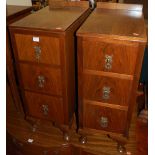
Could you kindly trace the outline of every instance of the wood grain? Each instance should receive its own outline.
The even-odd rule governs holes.
[[[136,101],[136,91],[137,91],[141,65],[144,51],[144,47],[146,43],[146,33],[144,20],[143,18],[141,6],[138,7],[131,5],[128,8],[127,5],[119,5],[105,3],[105,7],[103,3],[103,8],[96,8],[93,12],[87,19],[77,32],[76,34],[78,38],[78,89],[79,133],[83,136],[90,134],[97,134],[101,133],[108,134],[116,141],[120,144],[124,145],[127,141],[131,118],[133,110],[134,105]],[[114,123],[112,128],[106,129],[102,128],[99,125],[98,121],[102,114],[107,116]],[[109,85],[110,85],[111,90],[110,94],[112,98],[103,100],[103,87]],[[107,55],[112,57],[111,65],[112,65],[111,69],[107,70],[104,69],[106,63],[105,58],[106,54]],[[111,134],[110,131],[116,134],[121,132],[121,136]],[[116,122],[120,127],[114,125]],[[120,122],[116,121],[120,120]]]
[[[28,115],[29,110],[28,103],[30,106],[30,102],[25,95],[25,91],[32,93],[36,93],[41,96],[37,104],[41,103],[43,99],[48,101],[50,98],[41,97],[48,94],[52,98],[58,102],[54,97],[58,97],[61,101],[63,110],[60,109],[59,118],[61,115],[62,120],[58,119],[55,124],[64,133],[68,132],[72,123],[75,106],[76,97],[75,82],[75,62],[76,44],[75,32],[91,12],[89,8],[78,5],[77,7],[67,7],[63,9],[57,9],[49,10],[49,7],[47,7],[20,21],[20,22],[10,26],[13,47],[14,51],[14,55],[16,59],[16,67],[18,71],[18,80],[20,81],[20,85],[22,97],[24,101],[25,109]],[[35,61],[34,57],[34,53],[33,46],[39,45],[44,52],[39,62]],[[45,77],[44,87],[40,88],[38,86],[38,82],[37,77],[40,75]],[[40,36],[40,42],[37,44],[32,44],[32,36]],[[38,110],[34,115],[37,115],[39,120],[43,118],[39,112],[39,107]],[[52,102],[53,104],[49,105],[51,111],[58,107]],[[33,114],[33,109],[30,113]],[[33,108],[32,104],[30,108]],[[51,119],[53,117],[51,113]],[[52,113],[55,114],[55,112]]]
[[[40,124],[37,129],[36,132],[32,132],[30,125],[13,110],[11,110],[12,112],[7,113],[7,136],[9,139],[7,138],[7,152],[11,152],[10,154],[12,155],[13,153],[17,155],[15,151],[21,152],[19,151],[25,152],[22,149],[29,153],[27,154],[22,153],[23,155],[27,155],[44,153],[44,151],[49,150],[49,153],[51,153],[50,150],[54,150],[58,148],[62,151],[62,155],[85,155],[86,153],[92,155],[119,155],[121,154],[117,152],[116,147],[116,142],[115,142],[107,137],[107,136],[99,134],[93,134],[87,136],[89,140],[87,144],[83,145],[78,142],[79,135],[75,132],[75,128],[72,128],[71,141],[68,145],[63,141],[60,130],[59,130],[51,125],[51,123],[40,122]],[[136,155],[136,131],[135,126],[137,114],[135,109],[131,125],[128,144],[126,146],[127,152],[132,154],[130,155]],[[31,144],[30,144],[26,141],[30,138],[34,139],[33,143]],[[11,144],[13,143],[13,139],[16,139],[17,143],[18,144]],[[20,146],[16,147],[15,146],[15,145],[19,145]],[[22,148],[21,144],[22,142],[23,146]],[[20,147],[20,150],[17,148]],[[67,152],[66,154],[64,153]]]
[[[119,73],[133,75],[134,73],[135,66],[137,53],[138,51],[138,47],[130,46],[128,44],[128,46],[121,44],[116,43],[114,44],[106,42],[101,42],[85,40],[84,42],[83,40],[83,61],[84,69],[96,70],[101,71]],[[105,67],[106,63],[105,58],[106,60],[106,56],[111,56],[112,58],[111,69],[108,69]]]
[[[88,103],[84,103],[84,124],[85,128],[89,128],[101,130],[112,132],[119,133],[123,133],[125,129],[125,125],[127,117],[127,115],[126,111],[113,109],[106,107],[94,105]],[[106,117],[108,120],[108,126],[106,127],[102,127],[100,123],[101,116],[102,117]]]
[[[19,34],[15,34],[15,38],[16,42],[18,57],[19,61],[23,61],[34,62],[46,64],[59,65],[60,65],[60,45],[59,38],[58,38],[47,36],[34,35]],[[35,46],[40,47],[41,51],[40,58],[38,59],[37,60],[35,50],[34,48]],[[37,42],[33,41],[33,37],[39,37],[39,42]]]
[[[26,16],[30,14],[32,10],[32,6],[23,6],[11,5],[7,5],[6,7],[6,11],[7,25],[8,25]]]
[[[63,32],[67,30],[76,20],[86,12],[88,8],[80,7],[66,7],[68,8],[50,10],[48,6],[44,8],[29,16],[24,18],[24,20],[20,20],[10,25],[10,27],[18,27],[30,29],[36,29],[49,31],[50,29],[50,32]],[[48,19],[47,17],[48,14]],[[53,20],[48,20],[51,19]]]
[[[35,65],[31,65],[23,63],[20,63],[20,65],[21,79],[23,84],[23,88],[26,90],[36,91],[39,92],[46,93],[54,95],[62,96],[62,89],[61,74],[61,70],[59,69],[47,67],[39,66]],[[43,87],[39,87],[39,83],[38,78],[39,76],[43,76],[45,80]]]
[[[58,0],[49,0],[49,8],[52,9],[58,8],[71,7],[84,7],[88,8],[89,6],[89,2],[85,1],[72,1]]]
[[[108,77],[93,75],[84,74],[83,77],[83,90],[84,88],[83,95],[83,99],[85,99],[102,102],[107,103],[120,105],[127,106],[129,105],[129,96],[131,92],[132,85],[132,81],[128,80],[119,79],[119,78]],[[109,87],[110,89],[109,97],[108,99],[104,99],[104,92],[103,92],[104,87]]]
[[[126,40],[135,41],[146,42],[146,32],[145,23],[143,17],[142,11],[134,11],[109,9],[100,8],[96,8],[91,15],[92,16],[89,16],[83,25],[77,32],[78,37],[79,35],[95,37],[97,36],[101,38],[107,39],[111,39]],[[111,4],[107,4],[105,5],[109,5]]]
[[[108,2],[110,3],[101,2],[97,2],[97,8],[101,8],[104,9],[102,8],[107,9],[115,9],[115,10],[119,9],[120,11],[120,9],[124,10],[135,11],[142,11],[143,7],[142,5],[138,4],[137,5],[135,4],[129,3],[131,4],[117,3],[112,3]]]
[[[6,8],[6,25],[7,23],[6,32],[6,64],[7,80],[8,78],[7,84],[10,86],[6,88],[9,89],[10,87],[10,91],[13,97],[14,102],[11,102],[12,106],[15,106],[16,107],[16,111],[20,113],[20,114],[24,116],[24,113],[22,105],[21,98],[19,94],[19,90],[17,81],[16,72],[14,61],[14,59],[11,42],[10,37],[10,33],[8,27],[8,25],[30,14],[30,12],[32,9],[33,8],[29,6],[25,6],[7,5]],[[7,105],[7,109],[9,109],[9,106],[11,106],[10,104],[8,107]],[[8,105],[8,100],[7,103]]]
[[[29,116],[34,116],[32,117],[40,118],[53,121],[54,122],[60,123],[60,124],[64,122],[63,109],[63,99],[61,98],[54,97],[46,95],[25,91],[25,98],[27,102],[26,101],[28,108],[28,112]],[[47,115],[45,115],[43,109],[43,105],[44,105],[48,106],[48,110]]]

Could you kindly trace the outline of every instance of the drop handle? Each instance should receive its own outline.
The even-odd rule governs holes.
[[[105,69],[109,70],[112,69],[113,56],[111,55],[105,55]]]
[[[100,118],[100,123],[101,127],[105,128],[108,127],[108,118],[103,116]]]
[[[35,56],[35,57],[39,62],[39,60],[41,56],[41,47],[39,46],[34,46]]]
[[[38,87],[43,88],[45,85],[45,77],[43,75],[39,75],[37,78],[38,82]]]
[[[106,86],[104,87],[103,88],[103,99],[107,100],[110,99],[111,88],[107,86]]]
[[[49,110],[48,105],[42,105],[43,114],[46,115],[48,115]]]

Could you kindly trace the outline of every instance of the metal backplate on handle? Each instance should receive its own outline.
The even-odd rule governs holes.
[[[45,83],[45,77],[41,75],[40,75],[36,78],[38,78],[38,86],[41,88],[43,88]]]
[[[42,105],[43,114],[46,115],[48,115],[48,111],[49,111],[48,105]]]
[[[105,128],[108,127],[108,119],[109,118],[105,117],[102,116],[100,120],[100,123],[101,127]]]
[[[41,50],[40,46],[34,46],[35,54],[35,58],[39,61],[41,54]]]
[[[105,69],[109,70],[113,68],[112,67],[113,56],[109,55],[105,55]]]
[[[112,88],[108,87],[103,87],[103,99],[109,99],[110,97],[111,90],[110,89]]]

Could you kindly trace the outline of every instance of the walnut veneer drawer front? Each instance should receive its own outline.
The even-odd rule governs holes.
[[[52,94],[53,95],[57,95],[61,96],[62,94],[61,70],[58,68],[54,68],[42,66],[26,64],[24,63],[20,63],[20,66],[19,64],[22,80],[22,81],[24,89],[29,90],[36,91],[44,93]]]
[[[132,84],[132,80],[116,78],[112,77],[99,76],[99,75],[84,74],[83,76],[84,82],[83,88],[84,90],[83,94],[85,99],[91,100],[108,103],[113,104],[121,105],[124,106],[128,106],[129,98],[131,92]]]
[[[130,45],[126,45],[110,43],[106,42],[88,41],[83,41],[83,64],[85,69],[95,70],[108,72],[112,72],[126,74],[132,75],[134,74],[135,66],[137,55],[137,47],[134,47]]]
[[[125,129],[125,127],[127,116],[127,112],[124,110],[120,110],[112,108],[90,104],[91,103],[86,102],[84,106],[84,125],[86,128],[90,128],[93,129],[109,131],[110,132],[123,133]]]
[[[59,38],[54,37],[50,36],[31,35],[21,34],[15,34],[15,39],[17,48],[18,58],[21,62],[22,61],[39,62],[40,63],[56,65],[60,65],[60,51]]]
[[[35,93],[30,92],[26,91],[25,92],[25,96],[27,103],[29,116],[30,115],[34,117],[41,118],[54,121],[58,123],[63,123],[63,118],[64,118],[62,114],[63,114],[63,102],[62,98],[59,98],[51,96]]]

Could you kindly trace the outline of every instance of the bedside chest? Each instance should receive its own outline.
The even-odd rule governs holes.
[[[24,115],[22,106],[21,101],[21,99],[19,95],[18,85],[17,85],[14,62],[14,57],[13,57],[11,44],[9,31],[8,27],[9,25],[10,24],[30,14],[32,9],[32,7],[30,6],[21,6],[11,5],[7,5],[6,8],[6,26],[7,24],[6,31],[6,65],[7,79],[7,83],[10,88],[11,92],[11,94],[13,97],[13,101],[14,101],[12,105],[16,107],[16,111],[20,113],[22,115]],[[9,107],[11,106],[9,102],[8,101],[8,96],[7,99],[7,110],[8,112],[11,108]]]
[[[142,5],[133,5],[105,3],[97,3],[97,7],[80,28],[77,32],[78,42],[78,91],[79,133],[82,135],[80,139],[81,143],[86,143],[87,139],[86,134],[107,134],[109,137],[118,142],[118,148],[119,152],[123,152],[125,150],[124,145],[127,141],[128,133],[133,109],[136,102],[136,95],[143,57],[146,40],[145,26],[142,11]]]
[[[32,121],[33,125],[36,126],[34,122],[39,119],[47,120],[53,122],[54,125],[58,127],[63,131],[65,140],[69,140],[69,136],[68,132],[71,125],[74,111],[75,97],[75,70],[74,72],[75,64],[75,32],[89,14],[90,12],[89,6],[87,2],[84,2],[88,7],[71,6],[72,2],[68,8],[68,6],[58,9],[50,9],[47,7],[13,24],[11,24],[10,29],[11,34],[14,53],[16,61],[16,65],[18,73],[18,79],[20,83],[20,87],[27,119]],[[37,129],[33,128],[34,132]]]

